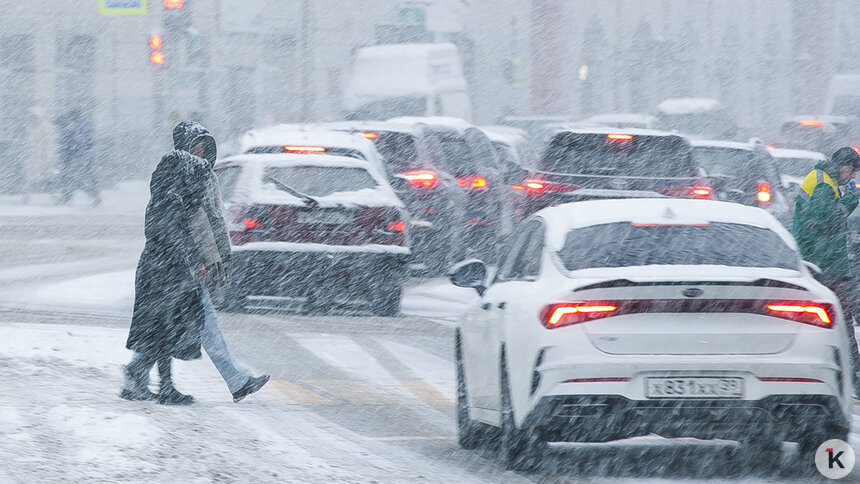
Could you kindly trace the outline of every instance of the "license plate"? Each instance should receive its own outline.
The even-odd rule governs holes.
[[[352,213],[339,211],[306,211],[306,212],[297,212],[297,221],[301,224],[329,224],[333,225],[338,224],[346,224],[354,222],[354,216]]]
[[[646,378],[646,397],[651,398],[743,398],[743,379],[732,377],[675,377],[673,378]]]

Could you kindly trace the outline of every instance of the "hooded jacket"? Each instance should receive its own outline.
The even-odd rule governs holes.
[[[852,276],[849,262],[847,240],[847,218],[858,205],[858,199],[852,191],[840,194],[837,184],[839,168],[843,156],[858,156],[849,148],[842,148],[836,152],[830,160],[816,164],[814,170],[808,174],[802,185],[796,201],[792,230],[803,259],[818,265],[822,272],[822,277],[841,279],[846,279]],[[853,152],[849,155],[841,152],[846,149]]]
[[[173,130],[174,149],[189,152],[201,139],[204,143],[204,157],[211,173],[202,207],[208,221],[208,227],[200,223],[196,218],[192,226],[195,240],[201,245],[204,252],[209,253],[209,241],[214,241],[218,254],[214,257],[206,257],[207,267],[213,275],[210,280],[216,287],[226,285],[227,281],[227,274],[232,255],[228,229],[224,216],[224,209],[220,189],[219,182],[215,173],[211,171],[217,159],[217,146],[213,137],[207,129],[197,122],[181,122]]]
[[[150,185],[151,198],[146,210],[144,231],[146,244],[139,260],[136,273],[134,310],[126,347],[153,357],[173,357],[186,360],[200,357],[201,334],[204,323],[202,294],[193,272],[204,259],[199,247],[193,241],[189,222],[190,218],[203,204],[211,171],[203,160],[183,151],[172,151],[163,157],[153,173]]]

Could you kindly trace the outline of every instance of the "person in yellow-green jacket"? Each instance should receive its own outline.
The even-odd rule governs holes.
[[[850,147],[843,147],[836,151],[829,160],[818,163],[802,182],[796,201],[792,230],[803,259],[817,265],[821,270],[818,280],[832,290],[840,300],[848,333],[854,373],[855,395],[860,391],[860,357],[854,333],[853,320],[855,297],[855,289],[849,259],[847,218],[858,205],[858,198],[855,192],[856,183],[854,179],[860,163],[860,155]]]

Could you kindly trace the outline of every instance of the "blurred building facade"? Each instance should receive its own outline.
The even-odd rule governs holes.
[[[820,111],[829,78],[836,72],[860,72],[858,10],[852,0],[602,0],[183,0],[91,0],[39,0],[32,2],[0,0],[0,127],[0,162],[7,176],[0,178],[0,191],[14,190],[28,107],[41,106],[54,118],[75,107],[84,108],[95,127],[95,155],[107,180],[146,176],[170,143],[170,126],[180,119],[193,118],[208,124],[228,152],[231,140],[248,128],[274,123],[338,119],[341,111],[341,93],[355,49],[381,42],[414,41],[452,41],[459,46],[472,93],[475,122],[487,124],[506,114],[565,114],[581,116],[610,111],[651,111],[661,99],[677,96],[712,96],[731,106],[744,126],[766,126],[794,113]],[[163,64],[152,63],[151,35],[162,38]],[[140,14],[114,14],[110,11],[141,7]]]

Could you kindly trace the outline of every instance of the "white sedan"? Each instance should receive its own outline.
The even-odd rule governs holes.
[[[846,439],[849,430],[851,385],[848,340],[837,298],[811,276],[815,267],[800,260],[793,237],[770,215],[761,209],[723,202],[678,199],[592,200],[544,209],[525,221],[500,260],[491,282],[483,262],[472,259],[453,267],[450,280],[458,286],[476,288],[482,298],[465,313],[456,330],[459,442],[468,449],[499,434],[501,459],[509,469],[534,467],[549,442],[600,442],[644,435],[738,440],[748,456],[778,455],[783,441],[794,441],[811,467],[814,450],[828,438]]]

